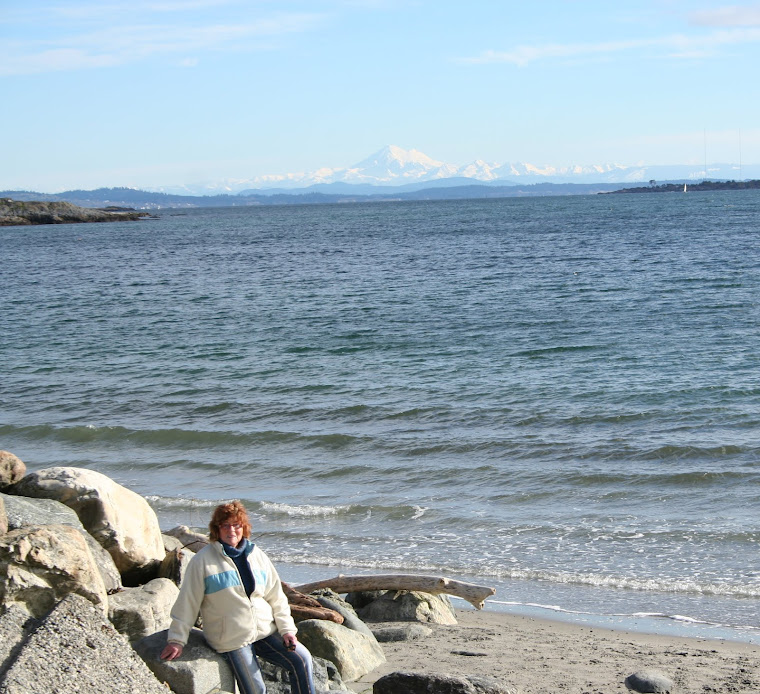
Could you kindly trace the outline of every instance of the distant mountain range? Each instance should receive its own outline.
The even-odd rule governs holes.
[[[245,194],[291,192],[295,189],[307,189],[311,192],[366,194],[377,192],[377,187],[394,187],[400,192],[410,192],[435,185],[448,187],[473,184],[506,185],[542,183],[646,183],[651,180],[686,181],[701,180],[707,178],[728,180],[760,177],[760,165],[746,165],[741,168],[732,164],[709,164],[706,176],[703,166],[676,165],[670,166],[628,166],[617,164],[578,165],[561,167],[516,163],[497,164],[478,160],[464,166],[460,166],[436,160],[421,152],[389,145],[364,160],[346,168],[322,168],[309,172],[256,176],[249,179],[229,179],[186,185],[155,187],[151,191],[183,195]]]
[[[613,191],[636,184],[652,189],[652,184],[693,183],[706,179],[715,181],[760,179],[760,165],[738,167],[720,164],[709,165],[707,178],[692,166],[627,167],[620,165],[604,165],[581,167],[538,167],[527,164],[490,164],[480,161],[461,167],[437,161],[420,152],[388,146],[354,166],[342,169],[321,169],[313,173],[263,176],[245,180],[211,182],[192,186],[173,186],[143,190],[131,188],[102,188],[94,190],[71,190],[56,194],[46,194],[29,191],[0,191],[0,196],[22,201],[64,201],[85,207],[115,206],[142,209],[361,202],[368,201],[427,200],[593,194]]]

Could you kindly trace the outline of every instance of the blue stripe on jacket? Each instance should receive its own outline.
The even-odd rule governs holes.
[[[267,576],[266,572],[262,569],[252,567],[252,573],[255,581],[257,585],[261,586],[263,591],[263,588],[266,584]]]
[[[204,580],[204,590],[205,594],[210,594],[232,587],[242,585],[237,570],[232,570],[208,576]]]

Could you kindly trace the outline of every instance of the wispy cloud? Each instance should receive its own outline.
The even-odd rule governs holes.
[[[154,55],[191,54],[201,51],[236,52],[255,49],[259,40],[285,34],[308,31],[319,25],[322,19],[320,15],[305,13],[284,13],[244,23],[190,24],[165,24],[161,23],[122,25],[110,22],[102,27],[93,27],[92,31],[51,38],[8,41],[0,48],[0,75],[21,75],[48,72],[110,67],[132,63]],[[172,5],[186,5],[195,3],[172,2]],[[197,0],[207,4],[214,0]]]
[[[736,29],[714,32],[710,34],[697,36],[689,36],[682,34],[674,34],[662,37],[591,43],[560,43],[517,46],[507,51],[488,50],[475,57],[462,58],[459,62],[473,64],[506,63],[522,66],[542,60],[578,58],[610,55],[655,48],[665,52],[667,56],[680,58],[713,55],[718,48],[724,46],[760,42],[760,29]]]
[[[690,19],[693,24],[704,26],[722,27],[753,26],[760,26],[760,3],[753,3],[755,4],[742,6],[737,5],[727,6],[710,10],[696,11],[690,15]]]
[[[0,59],[0,75],[7,75],[30,74],[45,72],[111,67],[121,64],[118,58],[115,54],[108,55],[104,54],[98,55],[88,53],[82,50],[61,48],[42,51],[20,57],[11,56]]]
[[[475,57],[463,58],[461,62],[475,64],[498,63],[510,63],[521,66],[540,60],[559,58],[570,58],[574,57],[613,53],[637,48],[648,45],[648,41],[621,41],[617,42],[559,44],[559,43],[517,46],[507,51],[488,50]]]

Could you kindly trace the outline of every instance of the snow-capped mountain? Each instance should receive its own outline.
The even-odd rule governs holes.
[[[435,182],[440,185],[447,179],[454,179],[451,184],[462,185],[462,179],[471,179],[473,183],[527,184],[540,182],[561,183],[632,183],[659,180],[701,179],[705,178],[724,179],[748,178],[760,175],[760,166],[744,167],[741,177],[736,166],[721,164],[709,165],[706,177],[702,167],[686,166],[626,166],[618,164],[581,165],[558,167],[548,165],[540,166],[528,163],[489,163],[480,159],[462,167],[436,160],[421,152],[389,145],[360,162],[345,168],[322,168],[309,172],[255,176],[249,179],[225,179],[188,185],[153,188],[156,192],[191,195],[232,194],[250,190],[292,189],[333,184],[384,186],[397,186]]]
[[[396,146],[390,145],[353,166],[340,172],[339,177],[334,182],[386,184],[391,183],[396,184],[422,180],[432,180],[457,176],[458,167],[431,158],[423,153],[416,150],[405,150]]]

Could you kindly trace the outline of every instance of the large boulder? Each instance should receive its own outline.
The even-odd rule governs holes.
[[[101,612],[87,600],[77,595],[70,595],[59,603],[14,653],[12,659],[4,674],[0,676],[0,694],[50,694],[54,692],[137,692],[141,694],[167,694],[167,690],[154,676],[121,635],[105,620]]]
[[[39,499],[0,493],[0,498],[5,504],[9,529],[16,529],[24,526],[57,524],[71,526],[83,531],[84,527],[76,514],[72,509],[58,501],[51,499]]]
[[[437,675],[414,673],[394,672],[377,679],[373,685],[373,694],[509,694],[517,694],[517,690],[502,684],[492,678],[468,676],[460,676],[436,674]]]
[[[362,620],[373,622],[388,622],[411,621],[452,625],[457,623],[454,611],[448,596],[415,591],[388,591],[357,611]]]
[[[108,617],[117,630],[131,641],[136,641],[155,632],[168,629],[171,622],[170,612],[179,592],[178,588],[171,580],[164,578],[157,578],[142,586],[126,589],[109,597],[108,604]]]
[[[216,689],[228,692],[235,692],[235,680],[231,669],[224,657],[213,650],[207,645],[200,630],[192,629],[187,643],[180,658],[170,661],[160,660],[160,654],[167,642],[167,630],[149,635],[133,644],[134,649],[158,679],[166,683],[175,694],[206,694]]]
[[[8,529],[12,530],[28,526],[54,524],[67,525],[75,528],[80,531],[86,540],[105,585],[106,591],[110,594],[119,591],[122,587],[121,576],[111,556],[84,528],[76,513],[67,506],[58,501],[51,499],[41,499],[10,495],[0,494],[0,502],[5,502],[6,511],[8,520]]]
[[[165,555],[161,533],[156,515],[145,499],[102,474],[92,470],[69,467],[52,467],[29,474],[14,486],[13,493],[25,496],[57,499],[74,510],[87,531],[110,553],[125,582],[135,585],[140,583],[142,578],[155,577],[159,564]]]
[[[313,619],[303,621],[298,624],[298,638],[314,656],[328,660],[334,663],[343,680],[350,681],[355,680],[371,671],[386,661],[385,654],[375,638],[330,621]]]
[[[166,644],[167,632],[163,631],[147,636],[136,643],[132,645],[160,681],[165,683],[177,694],[200,694],[230,692],[235,692],[234,675],[225,658],[210,648],[206,643],[199,629],[192,629],[187,643],[180,658],[172,661],[162,661],[159,654]],[[350,691],[343,682],[335,666],[329,662],[314,656],[314,677],[315,687],[318,692],[333,691]],[[287,674],[283,669],[260,658],[260,665],[263,677],[267,687],[267,694],[291,694],[292,690],[287,682]]]
[[[7,451],[0,451],[0,490],[16,483],[23,478],[26,472],[26,466],[17,456]]]
[[[81,595],[98,607],[104,615],[107,608],[107,596],[103,581],[82,533],[72,527],[63,525],[45,525],[19,528],[0,536],[0,609],[13,603],[19,603],[34,616],[39,617],[49,612],[60,599],[72,593]]]

